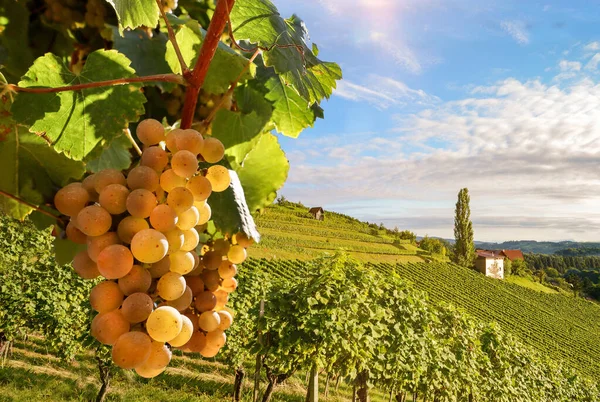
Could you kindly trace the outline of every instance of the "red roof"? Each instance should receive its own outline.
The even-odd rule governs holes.
[[[522,250],[502,250],[502,254],[504,254],[509,260],[513,261],[517,259],[524,260],[524,257],[521,251]]]
[[[496,251],[492,250],[476,250],[477,257],[486,258],[504,258],[504,255]]]

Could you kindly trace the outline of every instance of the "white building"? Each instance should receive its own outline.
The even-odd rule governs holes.
[[[477,257],[475,263],[475,265],[478,271],[490,277],[500,279],[504,279],[504,261],[505,255],[501,251],[499,252],[488,250],[476,250]]]

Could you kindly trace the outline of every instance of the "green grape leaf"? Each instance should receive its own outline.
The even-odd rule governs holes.
[[[30,127],[30,131],[40,134],[45,134],[57,151],[63,152],[72,159],[84,160],[102,140],[108,141],[121,134],[130,121],[137,121],[144,111],[145,98],[138,83],[118,86],[91,88],[75,91],[66,91],[55,93],[19,93],[12,108],[14,119],[19,123]],[[18,85],[29,88],[39,87],[52,88],[134,76],[134,70],[129,67],[130,61],[123,55],[114,50],[99,50],[90,54],[81,73],[77,75],[71,72],[59,57],[49,54],[37,59]]]
[[[269,205],[275,200],[277,191],[281,188],[287,179],[289,168],[289,162],[286,157],[278,142],[277,137],[269,133],[263,133],[256,145],[243,161],[243,165],[238,171],[239,177],[243,187],[248,206],[252,212],[256,211]]]
[[[26,45],[29,41],[28,33],[29,31],[29,11],[24,2],[17,2],[13,0],[0,0],[0,65],[3,66],[5,74],[9,77],[12,82],[16,82],[27,70],[32,63],[34,58],[30,47]]]
[[[145,31],[140,29],[124,32],[122,37],[117,34],[117,28],[113,28],[113,32],[114,48],[125,55],[131,62],[131,67],[135,70],[137,75],[144,76],[171,73],[171,69],[165,59],[166,47],[168,40],[167,36],[163,33],[155,34],[151,37]],[[155,84],[164,90],[169,91],[176,85],[172,83],[156,82]]]
[[[336,86],[336,80],[342,79],[341,68],[335,63],[321,61],[307,45],[308,41],[308,34],[301,19],[294,15],[288,19],[283,19],[274,5],[268,0],[247,0],[235,4],[230,16],[236,40],[247,40],[251,43],[270,49],[263,53],[265,66],[273,66],[276,73],[282,76],[286,84],[292,85],[297,92],[310,104],[317,102],[329,97]]]
[[[244,194],[244,190],[235,171],[230,170],[231,184],[224,192],[213,192],[207,201],[212,211],[212,220],[218,230],[225,234],[233,234],[242,231],[257,242],[261,239],[258,232],[253,218],[248,207]]]
[[[223,109],[218,111],[212,125],[212,135],[223,143],[227,159],[230,163],[240,165],[246,156],[258,141],[265,126],[270,120],[272,112],[272,108],[257,91],[249,88],[244,88],[236,92],[236,100],[240,94],[240,98],[245,100],[239,105],[243,111],[248,113],[236,112]]]
[[[314,112],[309,106],[308,102],[302,97],[291,87],[285,84],[281,76],[274,75],[266,81],[265,86],[269,91],[265,96],[268,100],[273,102],[273,115],[272,119],[278,131],[285,135],[296,139],[306,127],[312,127],[316,118]]]
[[[219,46],[211,63],[202,89],[207,92],[213,94],[219,94],[224,93],[237,78],[248,64],[249,60],[234,51],[223,43],[219,43]],[[202,43],[206,33],[196,21],[189,21],[185,25],[181,26],[176,36],[183,58],[190,69],[195,66]],[[174,73],[181,73],[181,68],[172,44],[169,42],[167,46],[166,60]],[[255,66],[253,63],[249,69],[245,72],[240,81],[243,81],[253,77],[255,72]]]
[[[57,153],[43,139],[10,121],[10,114],[6,111],[7,99],[3,97],[0,113],[0,170],[0,190],[24,200],[34,205],[40,205],[52,199],[57,187],[66,185],[71,180],[81,178],[85,170],[82,162],[71,160],[64,155]],[[7,197],[0,195],[0,209],[10,216],[19,219],[25,218],[34,209]]]
[[[56,219],[53,218],[34,209],[28,217],[28,218],[39,230],[43,230],[47,228],[56,224]],[[44,205],[38,207],[38,208],[49,212],[56,216],[61,216],[60,212],[54,209]]]
[[[106,0],[112,5],[116,12],[119,23],[119,29],[121,33],[126,28],[134,29],[141,26],[144,26],[153,28],[157,26],[159,17],[159,10],[156,0]]]
[[[128,169],[131,165],[131,155],[130,150],[132,145],[128,138],[124,135],[122,135],[112,140],[108,146],[109,147],[102,147],[97,158],[90,160],[87,164],[88,171],[94,172],[98,172],[105,169],[112,169],[123,170]]]
[[[65,265],[71,263],[75,255],[81,251],[86,250],[87,245],[83,244],[78,244],[71,241],[67,239],[62,239],[58,237],[55,237],[54,242],[54,250],[55,254],[56,262],[61,265]]]

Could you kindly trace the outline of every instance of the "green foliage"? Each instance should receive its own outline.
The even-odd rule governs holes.
[[[131,29],[143,26],[153,27],[157,25],[159,14],[159,10],[156,1],[152,0],[138,0],[133,2],[128,0],[107,0],[114,8],[117,14],[119,22],[119,28],[121,31],[127,28],[131,28]]]
[[[415,233],[409,230],[404,230],[398,233],[398,238],[403,240],[407,240],[411,242],[409,243],[415,243],[417,237]]]
[[[470,219],[470,198],[467,187],[459,191],[458,196],[458,200],[456,204],[454,228],[455,239],[454,252],[454,262],[461,266],[472,267],[475,253],[474,238],[472,223]]]
[[[446,248],[443,242],[438,239],[425,236],[419,243],[419,247],[424,250],[434,253],[442,255],[446,255]]]
[[[51,142],[56,151],[62,152],[71,158],[77,160],[84,160],[102,140],[110,140],[122,134],[122,130],[126,128],[129,122],[137,120],[144,111],[143,105],[145,99],[137,83],[116,87],[90,88],[77,91],[67,91],[55,93],[22,93],[18,95],[12,108],[12,112],[16,121],[20,124],[30,127],[30,131],[36,133],[44,133]],[[19,86],[29,88],[49,88],[89,83],[114,79],[131,77],[135,75],[135,71],[129,67],[130,61],[123,55],[113,50],[109,51],[99,50],[88,56],[84,67],[80,74],[73,73],[59,57],[49,54],[36,60],[33,65],[19,83]]]
[[[86,299],[94,282],[81,280],[69,265],[56,264],[52,250],[52,237],[48,230],[39,231],[29,222],[18,222],[0,214],[0,247],[2,251],[0,255],[0,333],[10,340],[33,331],[39,332],[45,336],[49,345],[64,357],[69,358],[82,348],[82,340],[86,337],[89,330],[89,318],[92,312]]]

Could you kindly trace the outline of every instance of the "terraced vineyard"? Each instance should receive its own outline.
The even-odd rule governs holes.
[[[429,253],[412,245],[406,240],[401,240],[388,235],[385,230],[381,230],[348,216],[326,211],[324,221],[314,220],[308,213],[308,209],[298,204],[290,203],[284,205],[274,205],[267,208],[256,217],[256,222],[263,237],[260,243],[250,249],[250,255],[257,258],[310,259],[315,258],[327,252],[334,252],[342,249],[349,253],[359,260],[367,262],[375,260],[388,263],[409,262],[421,262],[432,257]]]
[[[396,264],[380,263],[367,265],[384,275],[391,275],[395,272],[401,277],[413,283],[415,287],[429,294],[432,301],[447,302],[465,310],[469,314],[485,322],[495,321],[507,331],[517,336],[525,343],[556,359],[562,360],[585,375],[600,379],[600,306],[584,300],[567,297],[557,294],[542,293],[513,284],[488,278],[476,272],[453,264],[433,262]],[[249,259],[244,265],[244,269],[259,269],[275,276],[292,280],[301,278],[304,271],[304,262],[300,260],[283,260]]]

